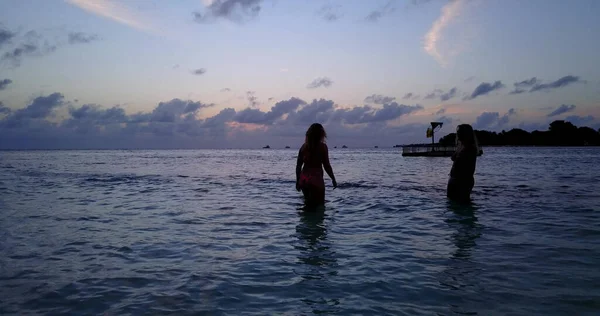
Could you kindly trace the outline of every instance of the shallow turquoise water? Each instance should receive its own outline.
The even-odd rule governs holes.
[[[333,191],[328,187],[326,209],[316,213],[303,213],[301,196],[294,188],[295,150],[149,151],[46,151],[0,152],[0,314],[109,314],[304,315],[316,313],[390,315],[478,314],[483,315],[595,315],[600,309],[600,148],[487,148],[478,161],[472,207],[453,206],[445,198],[445,185],[452,161],[446,158],[403,158],[396,149],[356,150],[332,150],[330,154],[340,187]]]

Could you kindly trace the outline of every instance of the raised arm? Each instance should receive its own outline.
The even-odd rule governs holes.
[[[331,166],[328,154],[328,148],[324,143],[323,146],[323,165],[324,169],[330,178],[331,178],[334,188],[337,187],[337,184],[333,170]]]

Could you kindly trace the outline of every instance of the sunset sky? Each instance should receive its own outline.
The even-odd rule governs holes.
[[[325,124],[331,146],[378,146],[430,141],[425,138],[426,125],[433,120],[445,122],[441,135],[452,132],[459,123],[471,123],[475,128],[499,131],[514,128],[546,130],[550,121],[564,118],[579,126],[600,127],[600,1],[594,0],[395,0],[211,0],[46,0],[0,0],[0,148],[257,148],[265,145],[298,147],[308,126],[315,121]]]

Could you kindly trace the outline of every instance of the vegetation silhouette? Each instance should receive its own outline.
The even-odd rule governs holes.
[[[521,129],[516,128],[508,131],[503,131],[499,133],[482,130],[474,130],[480,146],[600,146],[600,130],[595,130],[589,127],[578,127],[567,121],[561,120],[557,120],[550,123],[548,131],[540,131],[536,130],[531,133]],[[456,133],[451,133],[441,138],[438,142],[442,145],[455,145]]]

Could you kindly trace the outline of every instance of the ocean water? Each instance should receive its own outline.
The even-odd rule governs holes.
[[[296,150],[88,151],[0,151],[0,314],[140,315],[144,314],[205,315],[305,315],[315,314],[412,315],[600,315],[600,148],[487,148],[478,161],[472,207],[452,205],[445,199],[445,188],[451,161],[447,158],[402,158],[399,149],[331,149],[330,156],[340,187],[332,191],[329,179],[325,208],[315,212],[303,212],[301,194],[294,190]]]

